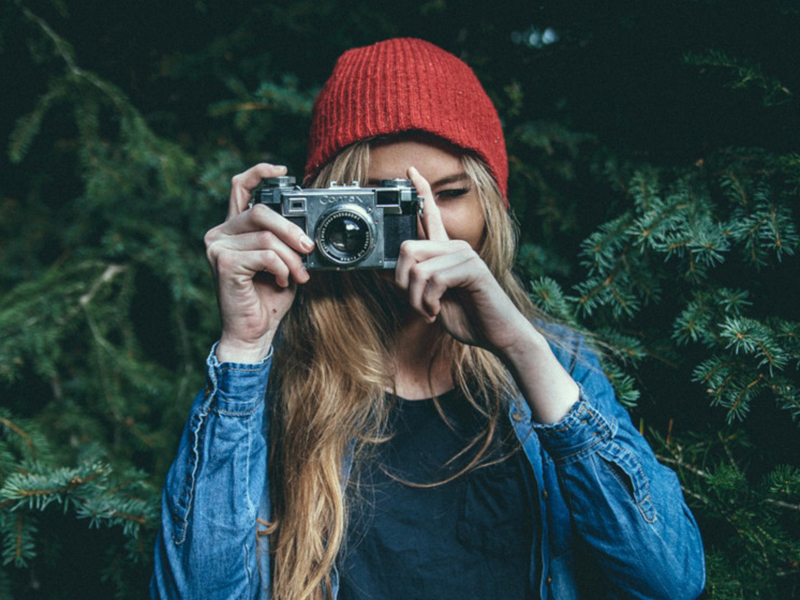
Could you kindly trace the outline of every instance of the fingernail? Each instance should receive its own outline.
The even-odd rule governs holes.
[[[303,235],[300,239],[299,243],[302,250],[306,252],[310,252],[314,247],[313,241],[307,236]]]

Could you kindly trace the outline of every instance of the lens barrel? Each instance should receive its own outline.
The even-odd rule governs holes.
[[[339,266],[353,266],[369,255],[375,246],[376,233],[373,221],[367,212],[359,206],[346,204],[337,206],[320,216],[316,224],[315,234],[317,250],[329,261]]]

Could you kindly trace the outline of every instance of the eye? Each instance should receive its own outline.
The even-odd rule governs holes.
[[[436,195],[438,200],[448,200],[457,198],[465,195],[469,193],[471,188],[467,187],[462,188],[454,188],[438,191]]]

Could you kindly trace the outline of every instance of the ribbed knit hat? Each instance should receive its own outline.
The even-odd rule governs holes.
[[[453,55],[426,41],[409,38],[398,38],[347,51],[338,60],[330,77],[314,102],[305,177],[306,182],[313,178],[327,162],[352,143],[377,136],[412,131],[423,131],[443,138],[461,149],[473,152],[486,163],[506,199],[508,166],[504,137],[497,111],[470,67]]]

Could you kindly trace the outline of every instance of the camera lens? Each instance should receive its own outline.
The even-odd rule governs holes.
[[[372,251],[375,241],[374,228],[368,214],[359,207],[351,206],[345,207],[341,206],[323,215],[317,223],[316,232],[317,247],[321,254],[335,264],[343,266],[353,265],[363,259]]]
[[[363,248],[369,234],[365,229],[360,221],[344,216],[332,221],[328,228],[327,237],[330,245],[338,252],[344,255],[351,256],[357,254],[361,248]]]

